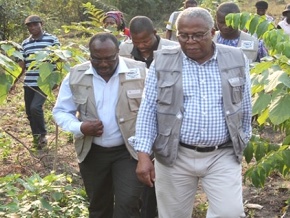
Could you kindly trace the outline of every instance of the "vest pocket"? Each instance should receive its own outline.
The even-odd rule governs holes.
[[[127,95],[129,107],[132,112],[140,110],[139,109],[139,107],[141,102],[142,94],[142,90],[140,89],[138,90],[127,90]]]
[[[243,78],[239,77],[234,77],[236,78],[231,78],[228,80],[231,87],[231,99],[233,104],[236,104],[241,102],[242,101],[243,87],[244,83],[245,83]]]
[[[172,129],[168,129],[164,131],[163,132],[158,134],[156,139],[154,140],[159,143],[155,143],[153,147],[153,151],[164,157],[170,156],[169,155],[168,146],[168,142],[170,138],[171,130]]]
[[[172,103],[173,99],[173,93],[175,81],[162,81],[159,86],[158,89],[158,97],[157,101],[159,104],[170,105]]]
[[[87,114],[87,103],[88,97],[86,96],[73,96],[73,100],[75,103],[77,107],[77,111],[83,116]]]

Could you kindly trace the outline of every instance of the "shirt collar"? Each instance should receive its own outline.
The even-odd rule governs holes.
[[[43,31],[40,37],[36,39],[33,38],[31,34],[29,37],[29,41],[33,41],[40,40],[42,39],[45,33],[44,31]]]

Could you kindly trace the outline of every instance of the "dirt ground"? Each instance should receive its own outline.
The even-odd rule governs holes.
[[[36,172],[41,175],[45,175],[54,170],[59,173],[66,173],[74,175],[74,179],[78,180],[80,185],[82,182],[78,172],[78,167],[71,137],[70,135],[59,130],[58,144],[56,147],[56,127],[53,121],[50,113],[52,106],[48,101],[45,106],[48,134],[48,146],[41,151],[33,151],[31,144],[32,138],[30,134],[30,129],[25,114],[22,89],[21,85],[17,85],[10,95],[6,104],[0,106],[0,137],[4,136],[7,140],[7,144],[11,144],[11,148],[9,154],[4,154],[5,149],[0,147],[0,176],[3,176],[14,173],[20,173],[25,176],[29,176]],[[284,202],[290,197],[290,183],[289,179],[282,178],[277,174],[269,176],[263,189],[257,189],[249,183],[244,184],[244,201],[247,217],[252,218],[283,218],[290,217],[290,210]],[[197,197],[195,204],[194,217],[199,218],[205,217],[206,205],[206,197],[201,190]],[[284,137],[282,135],[266,128],[264,135],[272,140],[280,140]],[[244,162],[244,170],[248,167]]]

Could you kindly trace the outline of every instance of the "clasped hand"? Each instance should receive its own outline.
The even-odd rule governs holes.
[[[103,133],[103,126],[102,121],[101,121],[97,119],[96,120],[90,121],[84,121],[81,125],[81,132],[85,135],[89,136],[93,136],[100,137]]]

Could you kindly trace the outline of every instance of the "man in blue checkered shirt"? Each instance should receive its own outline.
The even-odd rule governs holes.
[[[138,114],[134,147],[138,154],[137,177],[146,185],[156,187],[156,192],[159,218],[192,217],[193,205],[199,181],[207,196],[209,205],[207,213],[207,218],[218,217],[228,218],[239,217],[245,217],[243,206],[241,164],[243,151],[251,136],[251,101],[249,69],[248,60],[241,49],[223,45],[215,44],[212,40],[215,33],[213,18],[207,10],[199,7],[185,9],[179,16],[177,20],[178,39],[180,47],[164,49],[155,52],[155,57],[147,75],[142,101]],[[153,166],[150,156],[152,149],[155,154],[155,165]]]

